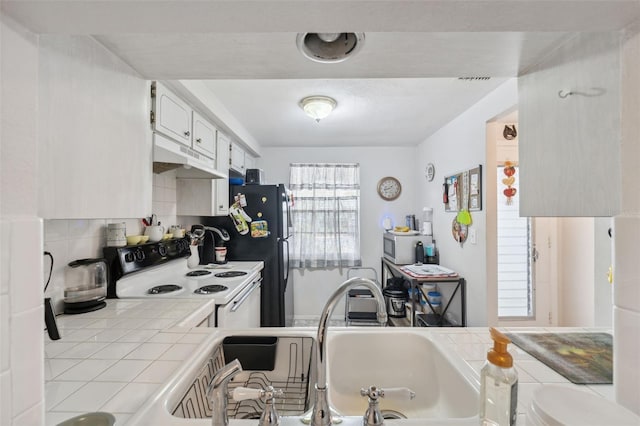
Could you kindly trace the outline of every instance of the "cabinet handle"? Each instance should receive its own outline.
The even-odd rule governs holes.
[[[184,134],[186,137],[190,136],[190,131],[185,131]]]
[[[202,139],[201,138],[197,138],[196,141],[197,143],[201,143],[202,141]]]

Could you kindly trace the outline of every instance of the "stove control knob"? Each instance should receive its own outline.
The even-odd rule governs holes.
[[[136,261],[139,262],[143,261],[145,259],[145,255],[144,251],[140,248],[138,248],[135,252],[134,256]]]
[[[134,260],[134,253],[130,252],[129,252],[125,254],[124,258],[125,262],[133,262]]]
[[[167,254],[167,250],[166,246],[162,245],[159,245],[158,248],[158,254],[159,252],[160,256],[165,257]]]

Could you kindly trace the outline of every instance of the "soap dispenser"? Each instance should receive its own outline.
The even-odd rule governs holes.
[[[511,342],[509,338],[496,329],[492,327],[490,333],[493,340],[493,348],[487,352],[487,361],[481,371],[480,416],[480,425],[485,426],[498,426],[515,425],[517,417],[517,395],[518,381],[517,372],[513,365],[513,359],[507,350],[507,345]]]

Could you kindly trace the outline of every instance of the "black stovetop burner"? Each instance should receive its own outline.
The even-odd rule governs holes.
[[[165,285],[161,285],[150,288],[147,292],[149,294],[163,294],[172,292],[177,291],[182,289],[182,287],[178,285],[172,284],[169,284]]]
[[[194,293],[199,294],[211,294],[227,290],[228,289],[226,286],[214,284],[215,285],[209,285],[203,286],[195,290]]]
[[[208,275],[212,273],[211,271],[203,270],[196,270],[194,271],[189,272],[185,275],[188,277],[195,277]]]
[[[247,274],[247,272],[241,271],[227,271],[225,272],[221,272],[214,275],[215,277],[226,278],[242,276]]]

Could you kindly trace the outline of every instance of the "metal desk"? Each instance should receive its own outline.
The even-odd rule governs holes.
[[[415,289],[418,288],[420,283],[434,283],[455,285],[450,298],[440,314],[436,314],[428,299],[426,301],[434,316],[439,319],[438,323],[433,325],[439,326],[443,326],[444,316],[447,312],[452,302],[456,299],[456,295],[459,295],[461,312],[461,326],[466,328],[466,282],[464,278],[460,277],[417,278],[407,274],[400,268],[405,265],[396,265],[382,256],[381,260],[382,284],[386,283],[386,278],[385,271],[393,277],[402,277],[411,284],[411,295],[413,295]],[[410,325],[415,327],[415,298],[411,296],[412,312],[410,320]]]

